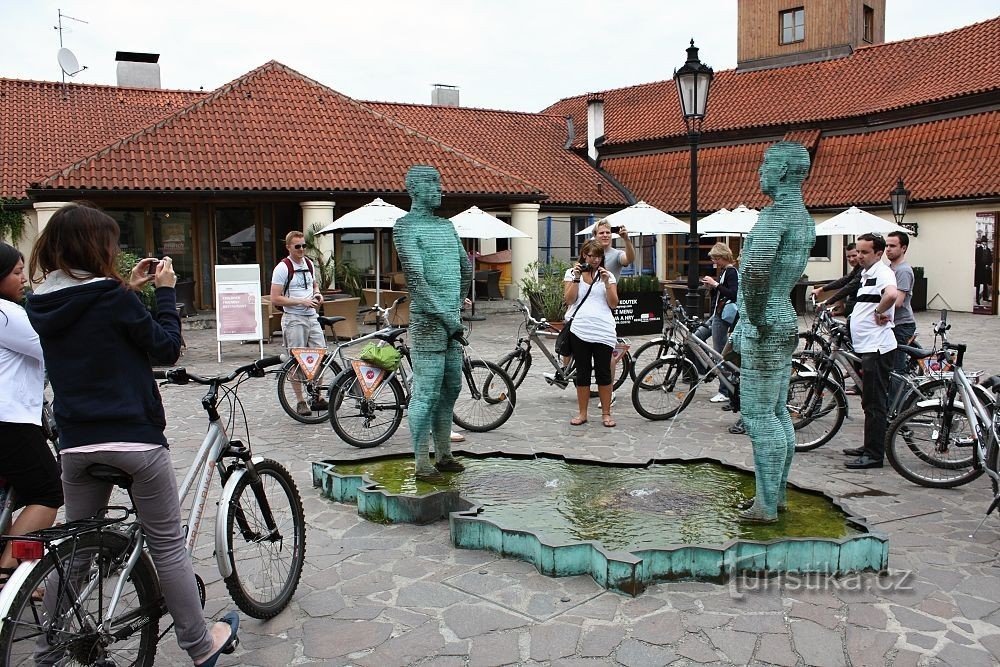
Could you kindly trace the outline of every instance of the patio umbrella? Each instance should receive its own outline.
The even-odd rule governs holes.
[[[506,238],[529,238],[526,234],[489,213],[484,211],[473,205],[468,209],[450,218],[460,238],[481,239]],[[483,319],[475,315],[475,286],[472,290],[472,318]],[[473,274],[476,269],[473,265]]]
[[[907,229],[853,206],[847,210],[832,217],[816,226],[816,234],[820,236],[843,235],[857,236],[867,233],[877,233],[884,236],[890,232],[897,231],[908,232]]]
[[[623,226],[631,233],[642,235],[647,234],[653,235],[662,234],[687,234],[690,230],[689,224],[642,201],[610,215],[603,219],[608,221],[612,227]],[[592,235],[594,229],[600,220],[576,234],[579,235]]]
[[[597,224],[605,220],[613,227],[624,226],[630,234],[638,234],[639,238],[640,254],[642,245],[641,236],[646,235],[675,234],[687,234],[690,230],[689,224],[682,221],[677,218],[650,205],[643,201],[639,201],[635,204],[610,215],[577,233],[577,235],[592,235]],[[642,266],[641,253],[638,257],[638,267]]]
[[[374,229],[376,241],[376,301],[381,306],[381,266],[380,262],[381,252],[381,229],[391,229],[399,218],[406,215],[407,211],[377,198],[371,202],[342,216],[318,231],[317,234],[331,233],[338,230],[349,229]]]
[[[757,210],[748,208],[741,203],[736,209],[730,210],[723,208],[700,220],[698,224],[698,233],[710,236],[735,235],[747,235],[756,223],[759,214]]]

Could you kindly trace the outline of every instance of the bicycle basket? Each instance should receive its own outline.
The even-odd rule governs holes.
[[[383,343],[378,343],[370,342],[363,347],[358,358],[390,372],[395,371],[398,367],[400,363],[402,355],[394,346]]]

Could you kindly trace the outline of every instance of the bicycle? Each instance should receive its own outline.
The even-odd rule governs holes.
[[[630,350],[631,362],[630,374],[634,383],[636,379],[636,369],[643,368],[651,363],[650,358],[650,353],[656,354],[654,359],[661,359],[672,353],[680,354],[683,350],[675,324],[674,312],[671,302],[670,296],[666,294],[662,297],[663,301],[664,325],[660,337],[649,340],[638,347],[634,352]]]
[[[525,318],[520,327],[525,329],[526,335],[520,336],[514,349],[500,358],[496,363],[512,380],[515,388],[519,387],[524,380],[533,362],[532,351],[533,344],[537,345],[554,369],[554,374],[544,374],[546,382],[564,389],[574,382],[576,375],[576,363],[571,356],[565,365],[559,356],[553,353],[543,341],[542,334],[554,339],[558,334],[544,318],[540,320],[533,318],[527,306],[518,300],[515,305]],[[613,365],[618,368],[613,374],[613,389],[618,389],[630,374],[633,363],[629,350],[629,343],[627,339],[619,338],[612,355]],[[592,397],[597,396],[596,392],[591,390]]]
[[[298,359],[293,356],[278,371],[277,389],[279,402],[285,413],[297,421],[308,424],[319,424],[328,420],[328,390],[333,378],[351,364],[344,353],[344,349],[370,341],[374,338],[374,333],[358,337],[342,343],[338,342],[332,351],[326,352],[323,356],[311,377]],[[398,298],[385,309],[376,304],[368,308],[359,309],[359,313],[374,313],[377,332],[385,327],[390,320],[392,311],[408,299],[405,295]],[[322,327],[329,327],[332,333],[335,324],[346,319],[341,316],[328,317],[319,315],[317,319]],[[310,410],[309,414],[299,414],[298,409],[298,401],[304,401]]]
[[[153,665],[155,646],[171,628],[158,635],[159,621],[166,611],[154,565],[146,549],[143,531],[132,507],[112,506],[96,517],[75,521],[12,539],[14,550],[22,562],[0,594],[0,664],[15,666],[24,664]],[[227,424],[234,427],[237,408],[242,411],[237,389],[250,377],[264,377],[266,368],[283,362],[279,356],[247,364],[224,376],[202,377],[178,368],[153,373],[166,384],[198,383],[210,387],[201,402],[209,418],[209,429],[178,491],[182,506],[192,489],[196,489],[186,523],[186,550],[193,553],[215,469],[219,471],[223,487],[216,515],[215,538],[216,564],[231,596],[243,613],[265,620],[278,614],[289,602],[298,586],[305,555],[305,522],[300,494],[289,472],[277,462],[253,456],[249,441],[230,440],[218,410],[220,392],[233,407]],[[115,467],[94,464],[88,470],[92,477],[129,490],[132,478]],[[33,594],[41,586],[46,590],[41,601]],[[204,582],[196,578],[204,605]],[[261,567],[249,569],[255,557]]]
[[[360,361],[354,362],[334,378],[329,387],[330,417],[332,427],[339,437],[350,445],[361,448],[376,447],[392,437],[400,426],[404,412],[408,407],[411,396],[413,377],[409,348],[401,338],[408,330],[402,327],[387,327],[369,335],[398,350],[400,362],[396,370],[388,371]],[[469,357],[467,342],[463,339],[462,375],[461,390],[455,404],[452,420],[456,425],[469,431],[482,432],[493,430],[504,424],[513,413],[516,402],[516,388],[506,373],[495,363]]]
[[[996,394],[1000,392],[1000,376],[993,376],[980,385],[973,384],[975,376],[964,372],[963,364],[966,345],[945,343],[945,348],[956,352],[949,378],[945,379],[943,396],[921,401],[893,419],[887,430],[885,450],[889,463],[904,478],[916,484],[933,488],[951,488],[969,483],[985,472],[989,474],[994,493],[994,501],[989,511],[996,508],[998,495],[997,458],[997,421],[1000,417],[995,409]]]

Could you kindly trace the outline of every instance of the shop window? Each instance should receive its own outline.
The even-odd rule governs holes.
[[[867,5],[863,5],[863,40],[868,43],[873,43],[874,39],[874,9]]]
[[[106,209],[105,213],[117,221],[120,229],[119,246],[120,250],[132,253],[140,258],[149,256],[153,249],[147,246],[147,238],[144,209]]]
[[[258,264],[257,243],[257,229],[255,217],[255,208],[216,208],[215,213],[216,237],[216,260],[218,265],[245,264]],[[271,230],[265,230],[269,234]]]
[[[810,253],[810,259],[830,259],[830,236],[817,236],[813,247]]]

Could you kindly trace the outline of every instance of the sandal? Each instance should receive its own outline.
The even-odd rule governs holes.
[[[578,426],[588,423],[586,418],[581,419],[580,417],[575,417],[570,420],[570,424],[574,426]]]
[[[612,428],[616,426],[616,421],[612,417],[610,413],[602,414],[602,422],[604,427]]]

